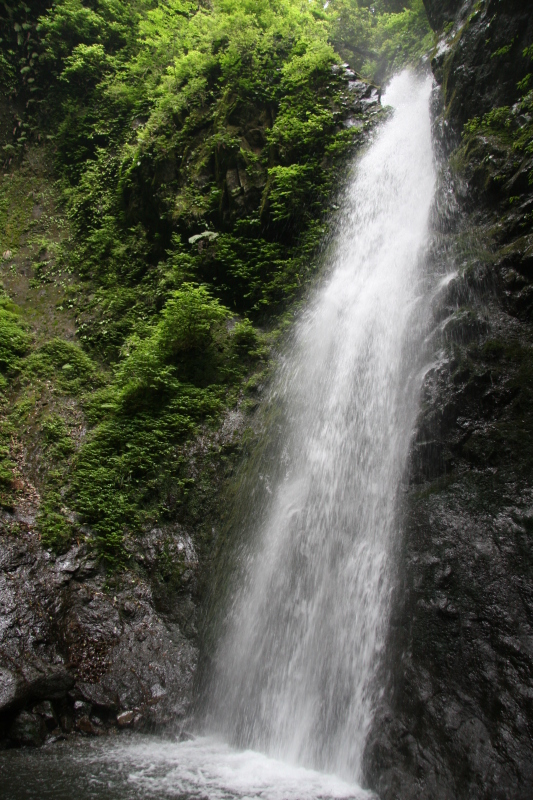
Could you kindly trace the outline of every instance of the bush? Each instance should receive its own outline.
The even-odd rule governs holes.
[[[380,118],[361,118],[362,128],[345,128],[342,124],[354,111],[341,61],[346,59],[373,78],[418,55],[427,31],[420,0],[399,9],[395,0],[377,0],[372,5],[354,0],[333,0],[325,9],[322,0],[219,0],[203,5],[183,0],[57,0],[52,4],[27,2],[11,31],[12,57],[6,49],[0,68],[11,82],[14,72],[25,115],[7,154],[10,159],[30,138],[47,140],[71,233],[54,255],[81,282],[76,321],[80,345],[55,339],[28,353],[30,340],[11,309],[0,307],[0,365],[13,370],[21,363],[22,405],[41,388],[71,408],[81,407],[91,428],[77,451],[66,422],[54,414],[40,420],[42,449],[47,463],[39,522],[43,543],[58,550],[67,546],[75,529],[65,502],[91,527],[101,553],[117,565],[124,562],[123,536],[187,511],[192,482],[187,457],[195,437],[219,424],[222,412],[236,402],[243,385],[256,386],[253,372],[264,372],[268,347],[253,323],[274,321],[303,288],[316,267],[316,250],[326,231],[325,215],[344,176],[346,159],[361,144],[363,131]],[[0,204],[2,218],[9,205],[7,194]]]

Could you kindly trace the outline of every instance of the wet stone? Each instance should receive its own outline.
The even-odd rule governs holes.
[[[60,716],[59,722],[61,730],[68,734],[72,731],[74,723],[73,718],[68,714],[64,714]]]
[[[11,727],[9,734],[10,739],[20,745],[25,746],[38,746],[44,743],[46,735],[46,726],[44,720],[38,715],[23,711],[16,718]]]
[[[95,706],[110,710],[116,710],[119,706],[119,699],[117,694],[98,684],[79,683],[78,688],[83,698],[88,702]]]
[[[0,711],[10,706],[16,698],[17,692],[17,682],[13,673],[6,669],[0,669]]]
[[[91,704],[83,701],[78,700],[74,704],[74,711],[77,718],[80,718],[84,716],[89,716],[92,710]]]
[[[127,727],[133,724],[135,715],[133,711],[125,711],[117,716],[117,724],[121,727]]]
[[[95,736],[99,734],[99,730],[98,729],[89,718],[88,716],[84,716],[77,720],[76,725],[76,729],[81,732],[86,734]]]
[[[53,707],[51,701],[44,701],[33,708],[33,713],[38,715],[44,720],[47,725],[49,729],[57,727],[58,721]]]

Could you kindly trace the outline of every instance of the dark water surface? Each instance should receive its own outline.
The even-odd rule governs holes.
[[[123,800],[136,800],[144,795],[140,788],[130,781],[131,765],[112,758],[106,760],[105,755],[112,754],[117,745],[108,741],[81,740],[76,742],[58,742],[36,750],[25,748],[0,752],[0,797],[4,800],[24,800],[41,798],[61,800],[89,800],[93,798],[104,800],[119,798]]]

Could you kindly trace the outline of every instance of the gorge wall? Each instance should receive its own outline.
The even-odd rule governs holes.
[[[93,735],[123,727],[145,730],[187,723],[198,656],[200,611],[224,514],[228,479],[253,437],[253,416],[284,321],[281,315],[313,276],[314,254],[346,155],[355,152],[381,115],[378,90],[341,65],[326,40],[320,8],[299,30],[276,30],[267,45],[258,33],[262,62],[230,60],[227,31],[217,28],[195,63],[196,75],[160,67],[168,84],[122,85],[125,60],[132,51],[127,14],[109,21],[106,3],[100,16],[58,17],[37,42],[36,20],[15,22],[13,46],[24,47],[23,90],[2,101],[0,134],[6,155],[0,215],[14,243],[3,255],[2,323],[11,345],[0,352],[2,438],[0,580],[0,736],[6,745],[32,745],[67,735]],[[427,373],[404,495],[405,525],[386,669],[386,690],[365,753],[367,781],[384,799],[529,798],[532,774],[533,664],[531,537],[533,533],[533,303],[531,50],[533,35],[531,4],[516,1],[426,2],[428,16],[440,38],[430,62],[439,87],[434,94],[435,131],[442,177],[433,218],[431,266],[437,273],[456,272],[435,300],[434,364]],[[131,72],[135,79],[176,42],[145,25],[146,46]],[[45,86],[49,102],[68,111],[55,131],[47,118],[27,116]],[[183,348],[184,329],[198,311],[204,324]],[[348,13],[338,49],[350,55],[345,36],[354,20]],[[191,281],[209,286],[210,296],[182,289]],[[34,47],[46,52],[47,73],[37,69]],[[308,25],[321,46],[307,47]],[[55,193],[59,171],[66,193]]]
[[[532,478],[533,428],[532,230],[533,188],[531,77],[532,8],[528,2],[428,3],[428,16],[442,36],[432,66],[439,88],[435,100],[436,139],[441,149],[441,186],[435,209],[432,264],[453,270],[454,276],[435,300],[435,360],[426,375],[405,500],[405,526],[398,595],[391,633],[389,690],[367,747],[368,777],[382,798],[528,798],[533,784],[532,714],[533,642]]]
[[[32,745],[67,736],[89,736],[124,728],[150,730],[187,724],[198,657],[200,611],[228,504],[227,480],[254,437],[254,413],[269,373],[273,350],[297,299],[317,269],[319,248],[346,164],[382,116],[378,87],[360,78],[335,54],[324,10],[291,2],[272,5],[100,2],[36,2],[2,5],[0,142],[3,171],[0,180],[0,613],[0,739],[5,746]]]

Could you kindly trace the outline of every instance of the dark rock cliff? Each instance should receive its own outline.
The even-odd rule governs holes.
[[[73,731],[96,735],[114,727],[139,727],[178,724],[184,719],[190,699],[197,652],[194,642],[195,606],[198,561],[190,536],[176,530],[153,530],[136,556],[142,564],[144,576],[132,570],[114,580],[113,586],[86,546],[73,546],[66,555],[56,559],[43,549],[31,528],[17,539],[5,537],[0,556],[0,607],[3,613],[0,635],[0,741],[14,745],[38,745],[51,738],[62,738]],[[159,575],[165,555],[181,568],[190,591],[181,590],[178,597],[167,588],[166,604],[158,591]]]
[[[444,115],[454,129],[459,132],[462,125],[469,119],[503,105],[512,106],[520,96],[519,82],[524,76],[526,65],[523,56],[524,48],[531,45],[533,34],[533,4],[521,0],[488,0],[484,2],[450,3],[450,7],[459,6],[460,10],[452,28],[444,38],[432,63],[435,76],[441,86],[445,108]]]
[[[453,20],[462,3],[462,0],[426,0],[425,5],[427,14],[431,25],[437,30],[441,28],[444,24]]]
[[[530,799],[533,785],[533,383],[532,188],[531,125],[527,95],[530,67],[527,50],[533,39],[533,19],[530,4],[522,2],[436,3],[425,2],[433,24],[440,29],[455,8],[458,14],[442,39],[432,65],[439,84],[435,115],[436,131],[448,165],[443,161],[440,190],[435,209],[432,263],[437,273],[451,275],[435,302],[435,360],[426,375],[405,500],[405,515],[399,585],[389,644],[389,690],[367,746],[367,777],[383,798],[457,800]]]

